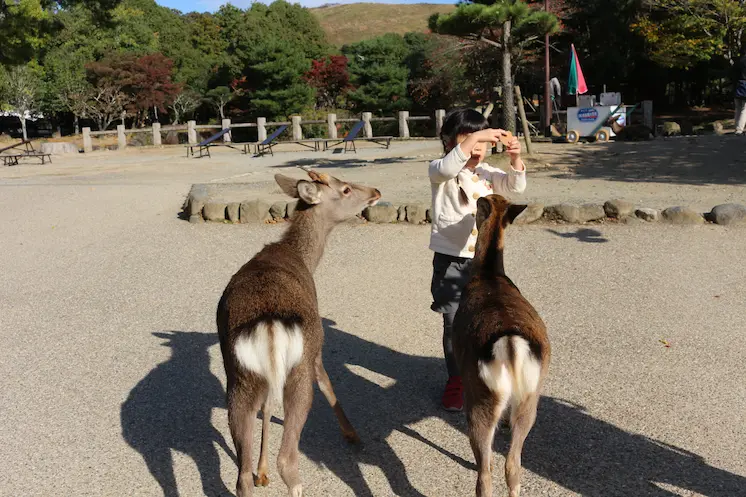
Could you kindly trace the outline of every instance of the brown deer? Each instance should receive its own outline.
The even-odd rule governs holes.
[[[618,119],[622,116],[617,115],[611,117],[607,122],[616,136],[616,141],[643,141],[652,140],[654,137],[650,128],[642,124],[633,124],[624,126],[618,123]]]
[[[520,492],[521,453],[524,442],[534,423],[540,392],[550,361],[550,349],[545,326],[538,314],[506,275],[503,263],[504,231],[527,206],[511,204],[501,196],[494,194],[477,200],[476,224],[478,235],[470,282],[465,287],[454,323],[453,348],[462,376],[468,425],[468,434],[478,469],[476,495],[482,497],[492,496],[491,460],[493,440],[497,424],[506,408],[510,405],[512,437],[510,449],[506,459],[505,476],[511,497],[518,497]]]
[[[360,441],[336,397],[322,362],[323,327],[319,313],[313,274],[322,256],[327,237],[333,227],[377,202],[381,195],[377,189],[344,182],[329,175],[308,171],[311,181],[295,179],[278,174],[274,178],[286,194],[299,199],[291,224],[280,241],[267,245],[234,275],[226,287],[217,308],[217,324],[227,381],[228,418],[239,466],[237,497],[251,497],[253,485],[265,486],[269,483],[267,453],[272,404],[282,400],[285,414],[282,440],[277,461],[279,472],[292,497],[301,497],[302,489],[298,468],[299,439],[312,403],[314,379],[334,410],[344,437],[353,444]],[[252,483],[252,437],[254,421],[261,405],[263,419],[261,447],[257,474]]]

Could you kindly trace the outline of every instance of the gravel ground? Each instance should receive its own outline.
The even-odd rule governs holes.
[[[277,238],[284,226],[191,225],[175,217],[189,184],[218,178],[228,169],[239,175],[242,164],[182,160],[181,169],[167,161],[154,173],[136,151],[117,160],[100,153],[94,168],[63,160],[48,169],[31,165],[0,172],[0,278],[0,496],[86,496],[231,495],[236,475],[224,404],[224,377],[213,319],[217,301],[230,276],[265,243]],[[523,453],[525,495],[660,496],[746,496],[746,373],[743,368],[744,297],[746,288],[742,261],[746,229],[715,226],[642,226],[562,227],[530,226],[510,230],[505,263],[509,274],[545,318],[555,354],[538,419]],[[333,234],[316,278],[327,331],[326,364],[339,396],[366,445],[358,451],[345,446],[330,410],[319,394],[303,435],[301,473],[309,496],[470,495],[476,479],[462,415],[440,412],[437,403],[445,378],[438,317],[429,310],[430,257],[427,226],[341,226]],[[497,436],[496,495],[506,495],[501,468],[508,438]],[[270,488],[257,490],[258,497],[286,495],[273,463]],[[274,424],[270,448],[275,459],[282,429]]]

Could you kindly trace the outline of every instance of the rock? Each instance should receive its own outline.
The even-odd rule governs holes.
[[[579,223],[579,209],[577,205],[567,204],[557,204],[545,208],[542,216],[549,220],[558,221],[563,221],[573,223]]]
[[[166,135],[165,140],[163,140],[163,143],[167,145],[178,145],[179,143],[179,137],[177,132],[175,131],[169,131]]]
[[[635,208],[632,203],[618,199],[605,202],[603,206],[606,216],[613,218],[622,218],[635,215]]]
[[[193,185],[188,198],[188,212],[190,216],[192,215],[201,214],[203,208],[208,199],[208,195],[207,188],[203,185]]]
[[[602,219],[606,216],[603,207],[597,204],[584,204],[580,206],[569,204],[559,204],[545,208],[543,214],[544,217],[550,220],[558,220],[570,223],[582,223]]]
[[[704,219],[701,214],[687,207],[675,206],[663,210],[661,214],[663,220],[673,224],[699,224],[704,223]]]
[[[523,225],[532,223],[538,220],[542,217],[544,210],[543,204],[532,203],[527,205],[529,206],[513,221],[513,225]]]
[[[207,202],[203,209],[203,215],[204,219],[210,221],[221,222],[225,221],[226,203],[211,202]]]
[[[286,214],[288,219],[292,218],[296,210],[298,202],[297,198],[296,200],[292,200],[287,203]]]
[[[723,124],[721,121],[717,121],[713,123],[713,129],[715,134],[719,136],[721,136],[725,134],[725,132]]]
[[[271,206],[269,210],[270,214],[274,220],[284,219],[286,215],[287,211],[287,202],[283,201],[278,201]]]
[[[189,217],[189,222],[193,224],[199,223],[203,223],[205,221],[204,220],[201,214],[194,214]]]
[[[635,215],[640,219],[651,222],[659,220],[660,214],[658,210],[650,208],[641,208],[635,210]]]
[[[421,204],[411,204],[406,206],[406,219],[409,223],[414,224],[421,224],[425,222],[427,217],[427,210],[425,206]]]
[[[584,204],[579,207],[580,222],[586,222],[599,220],[604,218],[606,214],[602,205],[596,204]]]
[[[367,223],[366,222],[366,220],[360,216],[355,216],[351,218],[350,218],[345,221],[345,224],[358,225]]]
[[[250,201],[245,201],[240,204],[240,219],[241,223],[249,223],[253,222],[264,223],[272,220],[272,217],[269,211],[271,206],[268,202],[261,200],[254,200]]]
[[[426,212],[426,222],[431,223],[432,223],[431,209],[427,209]]]
[[[79,153],[79,149],[74,143],[64,142],[50,142],[41,144],[40,151],[43,153],[54,154],[52,155],[71,153]]]
[[[663,136],[675,136],[681,134],[681,127],[677,122],[668,121],[663,124]]]
[[[368,207],[363,211],[363,215],[369,222],[378,223],[395,223],[398,217],[398,209],[388,202],[383,203],[379,203],[374,206]]]
[[[399,222],[405,222],[407,218],[406,215],[406,207],[405,205],[401,205],[398,209],[397,220]]]
[[[730,203],[728,204],[723,204],[715,206],[708,215],[708,219],[713,222],[720,225],[726,225],[735,224],[746,221],[746,206],[738,204]]]
[[[239,223],[240,218],[239,214],[240,210],[240,203],[234,202],[228,204],[226,209],[228,221],[229,220],[234,223]]]
[[[633,215],[631,216],[626,216],[619,218],[621,223],[630,225],[639,224],[643,223],[643,221]]]

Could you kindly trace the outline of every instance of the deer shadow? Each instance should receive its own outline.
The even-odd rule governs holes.
[[[562,232],[547,228],[546,231],[561,238],[569,239],[573,238],[580,242],[591,243],[605,243],[609,241],[608,239],[604,237],[603,233],[594,229],[584,228],[580,228],[573,232]]]
[[[359,469],[359,463],[378,466],[387,478],[394,495],[420,497],[423,493],[414,488],[407,476],[407,468],[386,440],[391,435],[400,432],[447,456],[465,469],[475,470],[470,451],[469,461],[440,447],[408,426],[431,416],[440,418],[462,433],[467,430],[464,414],[441,411],[438,401],[445,378],[443,359],[405,354],[357,337],[336,328],[333,321],[324,318],[325,338],[325,365],[340,400],[364,444],[361,449],[346,448],[326,401],[317,394],[301,442],[301,449],[308,458],[328,468],[358,496],[373,496]],[[656,484],[667,484],[712,497],[732,497],[746,494],[746,478],[708,465],[701,456],[638,434],[631,433],[592,416],[580,406],[555,398],[544,396],[540,402],[538,419],[524,446],[523,465],[526,469],[571,491],[587,496],[677,496]],[[507,455],[510,435],[501,429],[495,441],[495,450]],[[363,376],[375,377],[377,381],[369,381]]]
[[[217,333],[170,331],[152,333],[156,337],[167,340],[161,345],[171,347],[171,355],[168,360],[158,365],[136,384],[121,407],[121,420],[122,434],[127,443],[141,454],[150,472],[162,489],[164,497],[179,497],[174,471],[171,451],[177,451],[187,455],[194,461],[200,474],[204,495],[209,496],[232,495],[221,479],[219,454],[215,444],[234,457],[223,436],[211,423],[211,413],[214,408],[225,408],[225,393],[220,381],[209,369],[209,348],[218,343]]]

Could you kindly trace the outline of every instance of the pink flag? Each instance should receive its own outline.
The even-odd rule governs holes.
[[[588,90],[586,83],[577,55],[574,45],[573,43],[571,46],[571,57],[570,72],[568,80],[568,94],[585,94]]]

